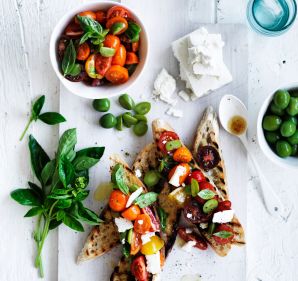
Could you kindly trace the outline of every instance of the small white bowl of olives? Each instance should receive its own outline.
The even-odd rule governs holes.
[[[289,168],[289,167],[298,169],[298,84],[296,83],[289,86],[278,89],[271,94],[264,102],[260,110],[258,117],[257,131],[258,139],[261,149],[269,159],[281,166]]]

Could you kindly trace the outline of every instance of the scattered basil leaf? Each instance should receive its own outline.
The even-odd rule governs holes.
[[[234,233],[232,233],[228,231],[218,231],[220,232],[213,233],[213,235],[224,239],[229,238],[234,235],[232,234]]]
[[[198,181],[192,178],[191,181],[191,193],[192,197],[196,197],[198,195],[199,191],[199,185]]]
[[[161,230],[164,231],[165,231],[167,224],[167,218],[168,216],[166,212],[160,207],[159,208],[158,206],[157,211],[160,221]]]
[[[136,204],[141,208],[144,208],[152,204],[157,200],[158,194],[154,192],[150,192],[142,194],[133,202]]]
[[[65,76],[67,75],[76,76],[80,73],[77,73],[76,69],[78,69],[78,64],[76,64],[76,50],[72,40],[71,39],[65,50],[63,58],[61,68],[62,66],[63,75]]]
[[[44,209],[43,211],[43,208],[38,206],[39,207],[34,207],[29,210],[24,216],[25,217],[32,217],[40,214],[43,213]]]
[[[201,190],[198,194],[199,197],[205,200],[208,200],[214,198],[215,194],[216,195],[213,191],[208,189],[203,189],[205,190]]]
[[[38,117],[45,102],[45,96],[43,95],[37,99],[34,103],[32,107],[32,111],[31,115],[34,120],[37,120]]]
[[[112,181],[116,186],[118,188],[125,194],[129,194],[129,187],[126,185],[125,180],[125,174],[123,165],[117,163],[113,169],[112,174]]]
[[[67,214],[66,212],[65,215],[62,220],[65,225],[74,230],[82,232],[84,231],[84,229],[82,225],[77,219],[72,216]]]
[[[33,190],[29,189],[17,189],[10,193],[12,198],[20,204],[22,205],[31,206],[40,206],[41,204],[40,198],[37,195]]]
[[[58,124],[66,121],[66,120],[61,114],[54,112],[47,112],[38,116],[38,119],[42,121],[47,124],[52,125]]]

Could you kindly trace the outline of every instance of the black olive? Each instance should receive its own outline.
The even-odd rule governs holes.
[[[217,166],[221,159],[219,153],[213,146],[207,145],[199,148],[197,158],[199,166],[206,171],[207,171]]]

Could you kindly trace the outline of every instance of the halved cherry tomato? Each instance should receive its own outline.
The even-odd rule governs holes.
[[[229,243],[233,240],[234,236],[234,233],[232,228],[226,224],[221,224],[215,229],[214,233],[218,233],[219,232],[224,231],[228,232],[232,234],[230,237],[226,238],[222,238],[214,235],[212,236],[217,243],[221,245],[223,245]]]
[[[105,78],[109,81],[114,84],[120,84],[124,83],[128,80],[129,76],[128,71],[127,69],[119,65],[112,65],[107,71],[105,75]]]
[[[118,16],[109,19],[106,24],[106,27],[110,29],[110,32],[114,34],[115,35],[119,35],[123,33],[127,30],[128,26],[128,23],[126,19],[122,17]]]
[[[206,250],[208,247],[208,245],[206,241],[200,236],[196,233],[195,232],[189,233],[187,233],[186,228],[181,227],[181,228],[178,229],[178,234],[182,240],[183,240],[186,242],[193,241],[197,243],[193,246],[201,250]]]
[[[147,272],[145,258],[144,256],[139,256],[132,261],[130,269],[131,269],[132,274],[135,278],[138,281],[148,281],[149,277],[148,270]]]
[[[66,28],[64,32],[66,36],[70,37],[71,38],[76,38],[82,36],[84,32],[80,26],[80,25],[74,22],[71,22]]]
[[[164,131],[160,136],[158,142],[158,148],[165,154],[169,153],[168,152],[166,148],[166,143],[173,140],[177,140],[179,139],[178,135],[174,132],[170,131]]]
[[[185,170],[184,174],[180,176],[179,181],[180,185],[185,182],[185,181],[189,174],[191,169],[189,165],[186,163],[182,163],[178,165],[171,169],[169,173],[168,178],[170,180],[174,174],[176,169],[177,169],[178,166],[182,166],[186,169]]]
[[[218,207],[216,208],[215,212],[218,212],[227,210],[231,210],[231,201],[227,200],[223,201],[222,201],[218,203]]]
[[[98,73],[103,76],[104,76],[109,68],[110,68],[112,60],[112,57],[105,57],[99,54],[96,54],[95,61],[95,68],[97,72]]]
[[[128,200],[128,196],[123,193],[119,190],[113,190],[111,194],[109,200],[109,205],[112,210],[118,212],[120,212],[124,210],[127,202]]]
[[[117,51],[116,52],[112,59],[112,65],[118,65],[123,66],[125,65],[126,57],[126,51],[125,47],[121,44]]]
[[[150,238],[150,242],[146,243],[147,244],[142,245],[141,249],[141,253],[145,255],[152,255],[157,253],[164,245],[164,241],[159,237],[155,235]]]
[[[88,44],[88,43],[84,42],[86,43],[84,43],[80,45],[79,46],[77,50],[77,59],[80,60],[84,61],[85,60],[89,57],[90,53],[90,48]]]
[[[130,12],[124,8],[119,6],[114,6],[110,8],[107,13],[107,18],[110,19],[110,18],[119,16],[125,18],[129,18],[130,16]]]
[[[145,207],[141,209],[142,213],[143,213],[149,216],[151,221],[151,225],[150,232],[159,232],[160,230],[160,222],[159,220],[154,214],[150,208],[151,207]]]
[[[124,64],[128,65],[140,63],[139,62],[138,56],[135,53],[131,52],[127,52],[126,61],[126,63]]]
[[[213,185],[206,181],[204,182],[200,182],[199,185],[200,191],[206,189],[208,189],[214,192],[215,194],[216,192],[216,191]],[[194,198],[198,203],[203,204],[207,201],[198,196],[197,196]],[[217,197],[216,195],[214,199],[218,199],[218,195]]]
[[[96,20],[96,14],[92,11],[83,11],[85,12],[80,12],[78,15],[82,17],[88,17],[94,20]],[[79,23],[79,22],[77,18],[78,17],[75,17],[75,21],[78,25]]]
[[[134,223],[134,229],[137,233],[141,234],[145,234],[146,232],[150,230],[151,226],[151,221],[150,217],[146,214],[140,214],[142,215],[138,215]]]
[[[187,147],[184,147],[182,146],[175,151],[173,155],[173,159],[177,162],[188,163],[192,160],[192,155],[190,151],[189,151]]]
[[[131,206],[127,209],[121,213],[122,216],[128,220],[131,220],[132,221],[136,219],[139,214],[140,216],[141,212],[140,208],[136,205],[133,205]]]
[[[96,18],[97,21],[102,24],[103,23],[105,23],[106,19],[106,13],[103,11],[100,10],[95,12]]]
[[[135,232],[134,230],[132,234],[132,238],[130,252],[131,255],[135,255],[140,251],[142,243],[141,236],[140,234]]]
[[[139,49],[139,41],[135,42],[134,41],[131,45],[132,49],[133,52],[137,52]]]
[[[95,54],[91,54],[88,58],[85,64],[85,69],[88,76],[94,79],[102,79],[103,77],[104,76],[97,72],[96,67],[96,56]]]
[[[191,184],[191,179],[193,179],[197,180],[198,183],[205,182],[206,180],[206,179],[203,173],[199,170],[193,170],[188,177],[186,181],[187,184]]]
[[[165,257],[166,259],[165,255],[165,251],[160,251],[160,263],[161,267],[163,267],[165,263]]]
[[[109,34],[109,35],[106,36],[103,44],[104,44],[105,47],[113,48],[117,51],[120,45],[120,40],[117,36]]]

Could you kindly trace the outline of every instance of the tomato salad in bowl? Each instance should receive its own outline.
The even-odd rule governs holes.
[[[62,19],[57,25],[53,32],[50,45],[50,52],[52,64],[58,76],[65,86],[72,92],[78,95],[89,98],[108,97],[119,94],[127,89],[142,71],[147,57],[147,37],[143,26],[136,15],[122,5],[114,5],[110,2],[99,2],[86,4],[81,6],[80,10],[76,9],[67,17]]]

